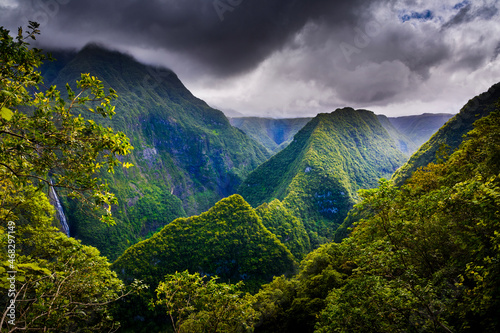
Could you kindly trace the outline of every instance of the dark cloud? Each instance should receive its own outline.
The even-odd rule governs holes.
[[[458,88],[466,98],[466,87],[474,86],[470,80],[476,75],[492,83],[498,81],[496,74],[500,75],[498,34],[498,3],[487,0],[468,1],[409,0],[142,0],[0,0],[0,21],[12,29],[27,24],[28,19],[42,23],[42,35],[39,40],[42,47],[81,47],[93,41],[130,53],[144,61],[171,67],[194,93],[223,108],[231,108],[241,112],[311,115],[317,112],[327,112],[337,106],[348,105],[367,108],[374,106],[387,107],[395,103],[409,103],[416,100],[429,102],[439,97],[438,92],[448,86]],[[449,92],[450,101],[455,92]]]
[[[29,19],[47,21],[50,28],[75,35],[92,36],[126,44],[151,48],[161,48],[186,54],[205,65],[220,75],[231,75],[252,69],[257,64],[284,45],[310,21],[325,21],[331,26],[338,26],[355,23],[363,1],[359,0],[225,0],[153,0],[149,1],[129,0],[39,0],[23,2],[20,6]]]
[[[460,8],[459,12],[446,23],[443,26],[443,28],[449,28],[455,25],[458,25],[470,22],[477,19],[485,20],[489,20],[498,14],[498,8],[493,5],[484,5],[477,8],[473,8],[472,3],[466,2],[458,4],[461,6],[455,6],[456,9]]]
[[[499,54],[500,56],[500,42],[499,42],[496,47],[494,51],[493,55],[491,59],[491,61],[495,61],[497,58]]]
[[[445,24],[444,23],[443,28],[448,28],[453,26],[454,25],[458,25],[466,22],[470,22],[474,17],[470,14],[472,6],[468,4],[463,7],[460,7],[460,9],[458,13],[451,19]]]

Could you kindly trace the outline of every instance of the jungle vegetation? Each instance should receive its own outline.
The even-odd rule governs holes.
[[[162,124],[162,109],[127,109],[119,97],[120,80],[113,81],[117,90],[90,73],[80,74],[76,83],[45,87],[40,67],[48,56],[27,43],[39,34],[38,25],[31,21],[26,32],[20,28],[16,37],[0,27],[0,295],[2,331],[89,332],[93,331],[152,332],[495,332],[500,331],[500,173],[500,104],[497,85],[471,101],[418,151],[391,180],[386,180],[405,159],[373,112],[347,108],[319,115],[298,132],[290,145],[245,177],[268,154],[264,148],[230,126],[226,118],[180,88],[178,78],[168,75],[165,82],[148,90],[141,85],[135,93],[167,92],[176,87],[167,105],[174,110],[187,99],[202,118],[205,136],[183,137],[192,128],[182,122],[181,113]],[[44,67],[55,82],[70,74],[72,61],[98,68],[98,59],[113,58],[121,65],[134,62],[131,58],[92,46],[84,49],[79,58],[67,57],[64,66]],[[59,231],[59,222],[47,194],[55,187],[76,221],[84,212],[88,220],[75,228],[85,228],[97,238],[69,237]],[[180,180],[196,207],[210,207],[194,216],[173,191],[154,179],[168,179],[169,186]],[[205,161],[161,178],[169,163],[179,165],[192,149]],[[124,129],[137,127],[130,119],[150,119],[129,139]],[[345,222],[342,236],[333,243],[335,226]],[[242,181],[240,193],[218,198]],[[154,141],[132,148],[144,133]],[[102,66],[102,72],[110,75],[117,68]],[[166,153],[178,136],[177,151]],[[90,243],[104,245],[107,257]],[[120,110],[137,111],[133,118]],[[248,148],[231,148],[244,142]],[[242,162],[234,171],[228,166]],[[112,264],[107,260],[119,256]]]

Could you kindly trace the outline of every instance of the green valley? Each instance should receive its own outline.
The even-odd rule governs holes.
[[[277,119],[269,118],[247,117],[241,118],[229,118],[232,125],[240,129],[252,138],[263,145],[265,147],[273,154],[282,150],[291,143],[295,134],[313,118],[299,118]]]

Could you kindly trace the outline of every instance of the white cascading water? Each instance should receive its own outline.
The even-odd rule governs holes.
[[[50,194],[53,198],[54,204],[55,209],[56,207],[57,216],[60,222],[64,232],[69,238],[70,234],[70,231],[64,211],[57,194],[53,186],[51,186],[50,187]],[[52,181],[51,184],[52,185]]]

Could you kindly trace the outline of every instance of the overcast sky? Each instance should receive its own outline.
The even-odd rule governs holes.
[[[80,48],[93,41],[130,53],[142,62],[163,65],[175,71],[188,89],[211,105],[224,111],[233,110],[245,115],[281,117],[312,116],[320,112],[330,112],[339,107],[350,106],[392,116],[430,112],[456,113],[471,98],[500,80],[500,0],[410,0],[404,1],[366,0],[79,0],[0,0],[0,25],[14,31],[29,20],[41,22],[42,35],[38,39],[43,47]]]

